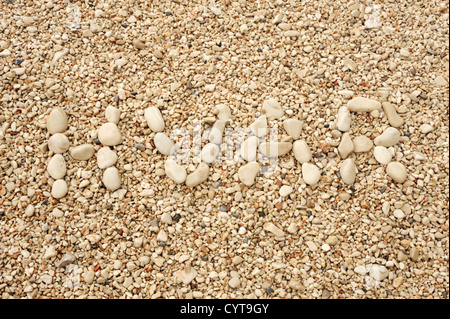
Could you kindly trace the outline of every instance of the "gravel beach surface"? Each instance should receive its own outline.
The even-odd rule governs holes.
[[[107,0],[92,1],[42,0],[33,1],[9,0],[0,2],[0,298],[217,298],[386,299],[449,298],[449,5],[448,1],[202,0],[187,1]],[[192,150],[197,160],[179,161],[183,143],[200,144],[202,149]],[[238,143],[229,143],[228,132],[248,134]],[[228,147],[233,151],[233,160],[223,160],[221,149]],[[271,130],[277,128],[276,140],[265,139]],[[276,170],[267,172],[270,163],[275,163]],[[202,122],[200,135],[195,123]]]

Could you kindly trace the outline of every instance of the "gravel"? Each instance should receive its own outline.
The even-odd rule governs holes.
[[[0,12],[0,234],[0,294],[2,299],[174,298],[391,299],[448,299],[449,103],[448,2],[429,1],[386,1],[376,4],[365,1],[273,1],[256,0],[174,1],[70,1],[52,1],[2,1]],[[236,156],[227,161],[219,154],[208,164],[201,160],[201,151],[206,144],[232,148]],[[174,161],[175,155],[196,144],[192,152],[199,161]],[[227,139],[229,132],[245,133],[239,144]],[[276,128],[275,141],[265,139]],[[240,151],[246,139],[248,152]],[[202,123],[199,135],[195,120]]]

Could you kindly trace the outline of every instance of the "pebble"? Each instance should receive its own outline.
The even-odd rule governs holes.
[[[361,97],[356,97],[348,101],[347,106],[351,112],[370,112],[374,110],[380,110],[381,108],[381,103],[375,100],[370,99]]]
[[[262,108],[265,112],[266,117],[270,120],[274,119],[278,119],[284,115],[284,111],[277,99],[273,98],[269,98],[263,102],[263,104]]]
[[[156,148],[161,154],[169,156],[170,155],[175,151],[175,146],[171,140],[165,133],[159,132],[155,134],[153,141]]]
[[[388,127],[383,133],[374,139],[374,144],[378,146],[381,146],[388,147],[396,145],[400,140],[400,133],[397,129],[392,127]]]
[[[338,237],[333,235],[332,235],[328,237],[326,241],[327,244],[330,245],[336,245],[339,241]]]
[[[144,113],[144,116],[150,129],[154,132],[161,132],[164,130],[165,124],[160,110],[156,107],[152,106],[152,107],[147,108]]]
[[[302,171],[303,179],[307,184],[311,185],[315,185],[319,182],[321,175],[320,170],[316,165],[309,163],[306,162],[302,164]]]
[[[168,240],[168,236],[166,232],[164,230],[160,230],[157,236],[157,241],[162,242],[166,242]]]
[[[34,214],[35,210],[35,209],[34,205],[30,204],[25,208],[24,214],[25,216],[30,217]]]
[[[170,158],[165,161],[164,169],[167,176],[176,183],[178,184],[183,183],[186,179],[187,175],[186,170],[183,166],[179,165],[176,161]]]
[[[105,146],[100,149],[97,153],[97,164],[99,168],[104,169],[114,165],[117,161],[118,157],[115,152],[110,149],[110,148]]]
[[[202,161],[203,161],[206,163],[213,163],[216,159],[219,154],[220,150],[219,146],[213,143],[207,143],[203,148],[201,154]]]
[[[337,116],[336,128],[340,131],[343,132],[347,132],[350,130],[351,122],[351,116],[349,108],[345,106],[341,106],[338,111]]]
[[[246,161],[251,162],[256,160],[257,156],[257,152],[259,143],[259,139],[255,136],[251,136],[245,140],[242,144],[240,150],[240,154]]]
[[[363,135],[359,136],[358,136],[353,139],[354,151],[355,153],[368,152],[372,149],[373,145],[373,143],[367,136]]]
[[[107,121],[116,124],[118,124],[120,119],[120,110],[117,108],[113,106],[108,106],[105,111],[105,117]]]
[[[283,126],[288,135],[292,137],[294,141],[295,140],[298,140],[300,136],[302,130],[303,122],[297,119],[288,119],[284,121],[283,122]]]
[[[71,149],[70,153],[73,159],[78,160],[88,160],[92,157],[95,152],[95,147],[91,144],[82,144]]]
[[[293,143],[293,150],[294,156],[299,163],[302,164],[309,162],[312,158],[312,155],[310,150],[307,144],[304,140],[298,140]]]
[[[47,129],[50,134],[61,133],[65,132],[67,130],[68,126],[68,120],[66,112],[60,107],[55,107],[48,116],[46,124]]]
[[[398,114],[395,108],[391,103],[387,102],[383,102],[382,105],[385,113],[390,125],[395,128],[397,128],[403,125],[404,121],[402,117]]]
[[[121,179],[120,174],[117,168],[115,167],[107,167],[103,173],[103,176],[102,181],[105,186],[108,190],[113,191],[117,190],[119,188],[121,184]]]
[[[178,271],[173,274],[177,277],[182,281],[184,285],[188,285],[191,281],[195,279],[197,275],[197,272],[191,265],[189,261],[188,263]]]
[[[98,132],[98,138],[103,145],[108,146],[114,146],[119,144],[122,143],[122,136],[116,124],[108,122],[109,123],[104,123],[100,128]]]
[[[74,263],[76,261],[76,257],[71,253],[67,253],[56,263],[56,267],[61,268],[62,268]]]
[[[54,245],[50,245],[45,251],[44,255],[44,259],[50,259],[56,256],[57,254],[57,253],[56,249]]]
[[[369,272],[369,276],[376,280],[376,281],[380,282],[387,278],[389,276],[389,272],[387,268],[385,266],[375,265],[371,265],[370,268]]]
[[[60,154],[55,154],[51,159],[48,164],[47,166],[47,170],[50,176],[54,179],[62,179],[66,174],[66,165],[64,157]]]
[[[260,115],[250,126],[250,128],[254,135],[255,135],[258,137],[262,137],[266,135],[267,133],[267,119],[266,115]]]
[[[282,185],[279,192],[281,197],[285,197],[290,195],[293,191],[293,188],[291,186],[287,185],[283,185],[283,187]]]
[[[219,104],[215,106],[218,112],[217,117],[217,118],[222,121],[228,121],[231,117],[231,110],[229,106],[224,104]]]
[[[259,144],[259,150],[264,156],[271,157],[276,157],[283,156],[290,152],[293,146],[293,144],[289,142],[264,142]]]
[[[202,183],[208,179],[209,175],[209,167],[207,163],[203,162],[201,162],[198,166],[195,171],[188,175],[185,182],[188,187],[194,187]]]
[[[431,125],[427,124],[422,124],[419,128],[419,129],[422,134],[427,134],[433,131],[433,127]]]
[[[437,86],[446,86],[448,85],[448,81],[441,75],[440,75],[436,77],[434,81]]]
[[[66,152],[69,148],[70,144],[69,140],[67,136],[61,133],[56,133],[50,137],[48,141],[48,148],[53,152],[57,154],[58,154]]]
[[[305,288],[304,287],[298,280],[293,280],[293,279],[289,281],[289,287],[294,290],[301,292],[303,292]]]
[[[386,172],[394,181],[398,183],[402,183],[406,181],[407,176],[407,172],[406,167],[402,164],[398,162],[390,162],[387,166],[386,168]]]
[[[263,229],[271,233],[277,237],[284,237],[285,235],[285,233],[279,228],[272,223],[270,222],[268,222],[263,225]]]
[[[53,183],[51,191],[51,194],[53,198],[58,199],[63,197],[67,194],[68,190],[68,187],[66,182],[62,179],[58,179]]]
[[[352,185],[355,181],[356,175],[356,171],[357,169],[353,159],[349,158],[347,158],[342,164],[340,170],[340,172],[342,180],[345,184]]]
[[[395,209],[393,213],[394,216],[399,219],[403,219],[405,216],[404,212],[400,209]]]
[[[237,288],[239,287],[241,283],[239,278],[237,277],[232,277],[229,281],[228,283],[231,288]]]
[[[162,223],[169,224],[169,225],[172,224],[172,218],[170,214],[168,212],[164,212],[161,216],[161,218],[160,218]]]
[[[213,127],[212,127],[208,138],[210,142],[218,145],[222,143],[222,136],[225,129],[226,121],[220,119],[214,122]]]
[[[250,186],[254,184],[256,176],[259,174],[260,169],[260,165],[256,162],[250,162],[240,167],[238,171],[238,176],[240,181],[247,186]]]
[[[344,159],[345,159],[354,152],[354,144],[349,134],[348,133],[344,133],[341,138],[341,141],[338,147],[338,151],[340,156]]]
[[[375,146],[374,151],[373,153],[375,158],[380,164],[387,165],[392,159],[392,155],[391,153],[386,147],[382,146]]]
[[[414,247],[410,249],[410,257],[413,261],[417,261],[419,258],[419,254],[420,250],[415,247]]]

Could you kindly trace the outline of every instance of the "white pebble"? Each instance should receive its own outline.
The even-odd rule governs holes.
[[[48,146],[51,151],[57,154],[66,152],[69,148],[70,144],[69,140],[66,135],[65,135],[61,133],[56,133],[50,137],[48,141]]]
[[[109,167],[113,165],[117,162],[118,157],[115,152],[110,149],[110,148],[105,146],[100,149],[97,153],[97,164],[99,168],[103,169]]]
[[[58,199],[64,197],[67,193],[68,189],[67,184],[64,180],[60,179],[58,179],[53,183],[51,193],[52,197]]]
[[[101,126],[98,132],[98,138],[101,143],[106,146],[114,146],[120,144],[122,141],[122,137],[120,132],[116,124],[112,123],[108,122],[110,123],[106,123]]]
[[[114,191],[118,189],[121,185],[121,181],[120,174],[117,168],[113,167],[109,167],[104,170],[102,181],[105,186],[108,190]]]

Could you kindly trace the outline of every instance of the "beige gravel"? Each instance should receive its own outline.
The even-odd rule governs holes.
[[[0,298],[327,298],[334,299],[373,298],[379,299],[448,298],[449,160],[449,84],[448,1],[382,1],[375,7],[371,1],[267,1],[263,0],[127,1],[29,1],[24,5],[18,0],[0,2]],[[218,116],[228,129],[249,128],[258,118],[278,128],[285,145],[304,140],[294,151],[309,150],[312,156],[290,152],[278,158],[279,171],[265,176],[239,170],[245,163],[210,163],[208,178],[192,188],[183,183],[197,169],[198,163],[184,163],[178,168],[156,149],[153,139],[158,131],[170,136],[176,128],[192,132],[195,119],[213,124]],[[344,183],[341,176],[342,154],[338,150],[344,131],[353,141],[360,135],[371,141],[394,126],[398,131],[394,143],[388,141],[382,165],[374,156],[374,147],[359,153],[347,150],[345,156],[356,172],[345,170],[351,183]],[[386,171],[388,154],[407,171],[394,181]],[[74,161],[69,150],[86,144],[94,145],[94,155]],[[354,112],[345,108],[354,98],[370,99],[372,107]],[[52,177],[47,170],[56,148],[64,160],[50,166],[67,166]],[[302,126],[285,133],[282,122],[296,118]],[[103,148],[102,169],[96,160],[106,135],[111,153]],[[170,179],[164,170],[170,165],[177,172]],[[305,183],[302,166],[312,168]],[[107,123],[115,131],[97,133]],[[55,132],[60,138],[56,144],[50,138]],[[245,184],[238,175],[247,174]],[[342,115],[336,127],[338,109]]]

